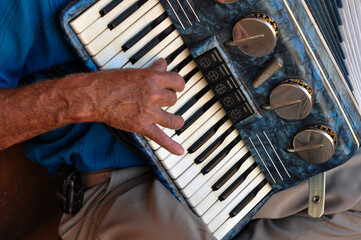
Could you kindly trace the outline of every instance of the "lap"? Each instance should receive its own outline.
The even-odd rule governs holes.
[[[190,239],[214,239],[208,231],[206,227],[195,215],[185,208],[165,189],[163,185],[152,176],[147,168],[143,167],[132,167],[132,168],[113,171],[112,175],[112,179],[109,186],[99,186],[86,192],[83,208],[74,216],[65,216],[62,218],[59,230],[62,239],[160,239],[177,239],[181,240]]]
[[[63,217],[59,229],[62,239],[183,239],[214,239],[196,216],[181,205],[153,176],[149,175],[149,169],[145,167],[133,167],[125,169],[113,171],[111,182],[107,185],[98,186],[86,191],[84,206],[79,213],[72,217],[68,216]],[[361,216],[360,212],[361,186],[361,177],[359,173],[361,169],[361,153],[358,153],[346,164],[328,172],[327,178],[325,215],[321,218],[312,218],[307,215],[308,190],[306,181],[292,188],[274,195],[256,215],[250,223],[235,239],[263,240],[274,239],[280,240],[299,239],[303,240],[316,238],[325,239],[347,239],[352,240],[361,238]]]

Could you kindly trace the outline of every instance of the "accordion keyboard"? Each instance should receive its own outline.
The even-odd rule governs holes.
[[[100,69],[122,68],[147,68],[156,60],[162,58],[166,59],[168,66],[167,71],[177,71],[186,81],[186,86],[184,92],[178,93],[178,102],[173,106],[164,109],[168,112],[182,116],[185,121],[185,125],[177,131],[163,128],[164,132],[170,137],[181,144],[186,150],[183,156],[174,156],[153,141],[147,140],[150,146],[179,189],[189,205],[193,210],[204,222],[212,233],[219,239],[223,238],[245,215],[267,196],[272,189],[254,160],[244,142],[230,120],[200,71],[177,30],[161,4],[158,0],[129,0],[125,1],[117,0],[99,0],[76,18],[70,24],[92,59]]]
[[[186,82],[185,91],[177,93],[178,100],[175,105],[163,108],[170,113],[181,115],[186,122],[180,130],[161,129],[170,137],[181,144],[186,151],[182,156],[174,156],[154,142],[134,134],[127,135],[137,146],[141,146],[156,174],[168,190],[184,204],[188,205],[218,239],[230,239],[238,233],[272,194],[291,187],[313,176],[338,166],[347,161],[360,146],[361,127],[360,120],[361,113],[352,91],[353,73],[348,80],[347,71],[358,69],[346,64],[357,60],[349,58],[343,63],[342,48],[352,49],[356,38],[351,38],[351,46],[339,45],[342,34],[349,36],[351,27],[339,26],[343,22],[351,22],[350,16],[358,12],[352,8],[360,4],[345,2],[343,10],[341,1],[326,2],[319,0],[256,0],[240,1],[206,0],[79,0],[69,5],[63,12],[61,21],[66,37],[89,70],[120,68],[147,68],[160,58],[167,60],[167,70],[179,73]],[[353,88],[357,92],[357,84]]]

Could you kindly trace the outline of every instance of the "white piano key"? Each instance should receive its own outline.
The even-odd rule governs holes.
[[[141,67],[143,68],[147,68],[149,67],[156,61],[160,58],[165,58],[169,56],[172,52],[176,51],[176,49],[184,44],[184,42],[180,35],[175,39],[160,52],[156,56],[151,59],[145,64]]]
[[[189,137],[199,128],[213,115],[220,109],[222,108],[221,104],[218,102],[217,102],[211,106],[208,110],[191,125],[183,132],[179,135],[183,138],[187,138]]]
[[[161,41],[155,46],[147,53],[140,59],[134,64],[133,64],[129,62],[122,68],[140,68],[147,62],[154,57],[164,48],[168,45],[176,38],[180,35],[179,34],[177,30],[174,30],[174,31]]]
[[[167,66],[167,71],[170,71],[171,70],[176,66],[190,55],[190,53],[188,49],[184,49],[171,63]]]
[[[171,106],[172,107],[167,108],[167,112],[172,113],[174,114],[177,110],[181,108],[186,102],[194,96],[205,87],[208,85],[207,81],[203,78],[202,78],[190,89],[186,92],[180,97],[178,99],[175,105]]]
[[[183,156],[170,155],[162,161],[162,163],[166,169],[170,169],[174,167],[184,156],[191,159],[187,161],[191,163],[185,167],[183,163],[183,165],[176,168],[171,171],[174,177],[172,178],[177,178],[181,173],[193,163],[195,158],[207,148],[213,142],[230,127],[233,125],[229,119],[220,127],[214,135],[210,138],[194,153],[190,154],[186,152]],[[184,140],[181,136],[176,135],[182,142],[183,140],[182,146],[184,145],[186,149],[187,149],[203,135],[209,129],[220,119],[225,116],[226,112],[222,109],[218,109],[220,110],[216,113],[207,121],[195,132],[190,136]]]
[[[163,161],[163,165],[164,165],[166,169],[169,169],[173,167],[179,160],[178,158],[168,157]],[[205,119],[199,119],[199,122],[195,124],[199,125],[198,129],[202,124],[206,123],[202,121]],[[189,138],[191,134],[189,133],[188,135],[188,132],[185,136],[184,134],[184,138]],[[210,114],[211,116],[212,112],[208,111],[207,110],[206,115]],[[216,111],[220,109],[220,108],[213,110]],[[189,157],[188,153],[185,157]],[[218,133],[217,131],[216,135]],[[204,146],[203,144],[202,148]],[[181,137],[183,137],[182,135]]]
[[[160,145],[152,140],[148,140],[147,142],[151,148],[151,149],[156,150],[160,148]]]
[[[198,82],[199,80],[203,78],[203,76],[201,72],[199,71],[189,79],[185,85],[185,89],[181,92],[177,92],[176,95],[177,93],[177,98],[179,98],[190,89],[194,86],[194,84]]]
[[[162,128],[163,131],[167,136],[172,137],[174,134],[175,136],[175,130],[167,128]]]
[[[130,58],[140,50],[150,41],[172,24],[172,22],[170,18],[165,19],[165,20],[152,30],[144,37],[133,46],[125,52],[121,51],[102,67],[100,68],[103,69],[120,68],[126,64]]]
[[[215,96],[211,89],[201,98],[192,106],[184,113],[181,115],[183,118],[185,122],[191,117],[200,109],[206,104]],[[175,134],[175,130],[170,129],[166,128],[161,129],[170,137],[174,135]]]
[[[176,179],[174,180],[178,188],[182,189],[194,179],[198,173],[200,173],[202,168],[207,165],[207,163],[211,161],[214,157],[236,138],[239,134],[237,130],[236,129],[230,133],[218,148],[213,151],[204,161],[199,164],[197,164],[193,162],[191,166],[181,175]],[[244,143],[239,143],[240,145],[239,147],[243,146]],[[189,197],[191,196],[186,196]]]
[[[241,141],[235,145],[229,152],[209,173],[205,174],[205,175],[200,172],[204,166],[208,163],[207,159],[204,161],[207,161],[206,164],[195,164],[195,168],[196,166],[198,170],[198,175],[189,182],[186,187],[185,187],[181,190],[182,194],[185,198],[189,198],[204,184],[225,164],[232,159],[234,163],[238,160],[232,158],[234,155],[236,153],[245,146],[245,145],[244,141]],[[225,145],[222,144],[215,152],[219,152],[223,150],[229,144]],[[248,149],[243,149],[244,154],[248,152]],[[239,134],[237,130],[235,130],[238,134]],[[213,158],[209,159],[212,160]]]
[[[79,33],[83,31],[84,30],[96,20],[101,17],[99,11],[105,7],[108,3],[112,2],[112,0],[100,0],[94,4],[87,9],[87,10],[83,12],[69,23],[71,27],[75,33]]]
[[[215,113],[212,117],[187,139],[185,139],[180,136],[176,134],[172,136],[172,139],[177,142],[181,144],[185,150],[184,154],[181,156],[170,155],[170,154],[166,149],[162,148],[158,149],[155,154],[157,155],[160,160],[164,160],[166,161],[165,166],[169,166],[169,161],[172,162],[172,166],[187,154],[187,149],[195,142],[217,122],[226,114],[224,110],[220,109],[217,113]],[[165,160],[168,156],[173,159],[171,160]]]
[[[245,146],[241,149],[239,149],[237,153],[233,156],[231,160],[226,163],[217,173],[210,177],[209,178],[206,182],[203,182],[203,185],[186,201],[191,205],[189,206],[194,207],[198,205],[208,194],[212,193],[218,195],[212,190],[212,186],[223,176],[224,176],[227,171],[235,165],[243,156],[249,152],[248,148]],[[237,172],[239,176],[244,172],[254,163],[254,159],[250,157],[249,156],[241,166]],[[222,193],[219,191],[217,191],[218,194]],[[228,180],[230,183],[232,182]],[[186,188],[188,188],[189,184]]]
[[[107,28],[99,35],[87,45],[85,47],[90,56],[93,56],[97,54],[105,47],[131,26],[133,24],[138,24],[138,30],[134,33],[137,33],[149,23],[165,12],[164,8],[162,6],[159,2],[159,0],[149,0],[136,11],[132,14],[119,25],[115,28],[111,30]],[[133,34],[128,31],[126,36],[130,39],[129,35],[133,36],[137,34]]]
[[[136,0],[126,0],[128,1],[123,1],[119,4],[107,14],[101,18],[98,19],[90,25],[83,31],[77,35],[80,41],[85,45],[86,45],[92,41],[92,40],[106,29],[108,28],[108,24],[114,19],[121,14],[135,3],[138,1]]]
[[[198,66],[196,64],[193,60],[190,62],[185,66],[178,72],[182,77],[186,76],[186,75]]]
[[[102,67],[105,64],[118,53],[122,51],[122,46],[128,41],[139,33],[144,27],[148,25],[150,21],[152,21],[158,17],[163,13],[163,7],[157,5],[148,12],[137,21],[130,26],[99,52],[94,56],[92,57],[93,61],[97,64],[98,67]],[[91,42],[86,48],[91,48],[93,43]],[[98,51],[95,48],[94,51]]]
[[[271,185],[270,184],[266,184],[257,194],[253,200],[249,202],[247,206],[240,212],[235,216],[227,220],[214,232],[214,236],[218,239],[222,239],[228,232],[252,210],[263,198],[267,196],[267,195],[272,189]]]
[[[206,94],[201,97],[197,102],[183,113],[182,116],[184,120],[185,121],[186,121],[200,109],[206,104],[215,96],[212,90],[209,90]]]
[[[155,151],[154,152],[156,156],[157,156],[159,160],[163,160],[167,158],[170,155],[176,157],[180,157],[176,155],[171,155],[171,153],[166,149],[162,147],[161,147]],[[183,147],[184,148],[183,144],[180,143],[182,143],[181,140],[180,140],[178,135],[175,135],[171,137],[172,139],[173,140],[181,144]],[[186,150],[183,155],[182,156],[186,154]]]
[[[196,211],[203,212],[205,210],[201,208],[206,208],[205,213],[201,215],[203,222],[207,225],[215,218],[219,216],[222,210],[226,208],[239,194],[247,195],[250,192],[262,181],[264,177],[255,181],[255,177],[262,175],[259,167],[257,167],[247,176],[246,180],[237,187],[225,200],[221,201],[216,197],[216,202],[209,206],[209,202],[212,202],[213,202],[212,197],[215,197],[214,193],[209,197],[211,201],[208,200],[208,197],[206,198],[199,204],[194,208],[192,208]],[[233,209],[243,198],[237,202],[233,204]]]
[[[225,207],[227,205],[220,205],[225,201],[231,201],[229,200],[219,201],[218,197],[235,181],[237,180],[237,178],[241,176],[244,171],[237,171],[221,188],[216,191],[213,191],[207,195],[201,201],[197,206],[193,208],[193,210],[198,216],[202,216],[204,222],[205,220],[209,221],[206,223],[208,223],[212,220],[215,215],[215,213],[208,212],[206,215],[204,215],[208,209],[209,209],[215,204],[216,207],[214,207],[218,213],[221,209]],[[244,181],[239,185],[235,191],[239,192],[253,180],[261,171],[258,167],[254,169],[246,176],[246,177]],[[229,196],[230,199],[236,195],[234,194]],[[252,160],[254,161],[253,157]],[[214,215],[209,215],[212,214]]]

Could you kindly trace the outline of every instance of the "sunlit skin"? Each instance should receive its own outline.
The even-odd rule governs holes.
[[[137,133],[147,136],[172,153],[179,155],[183,154],[183,148],[164,133],[156,124],[172,129],[180,129],[184,123],[183,118],[166,112],[161,107],[174,105],[177,101],[176,92],[184,90],[185,82],[181,76],[173,72],[166,72],[167,65],[164,59],[160,59],[147,69],[116,69],[72,75],[60,79],[46,81],[30,85],[26,87],[0,90],[0,99],[1,103],[0,112],[0,150],[12,145],[53,129],[72,123],[89,122],[102,122],[119,129]]]

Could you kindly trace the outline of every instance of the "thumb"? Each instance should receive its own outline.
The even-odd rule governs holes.
[[[150,68],[156,71],[163,72],[165,72],[167,68],[167,62],[164,60],[166,59],[160,58],[151,65]]]

